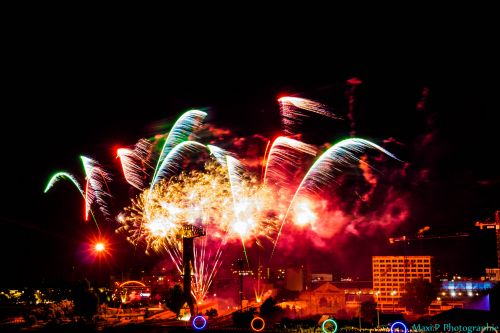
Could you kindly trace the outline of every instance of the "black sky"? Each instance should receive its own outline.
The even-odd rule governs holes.
[[[284,94],[296,94],[332,105],[340,115],[346,116],[345,81],[355,75],[364,82],[358,91],[357,127],[359,135],[377,142],[393,136],[408,146],[400,152],[415,165],[430,168],[432,176],[428,184],[419,188],[417,207],[409,223],[400,227],[402,233],[413,233],[424,225],[430,225],[437,235],[468,231],[472,237],[431,245],[445,268],[478,276],[484,268],[495,266],[494,241],[491,234],[477,231],[473,226],[476,220],[489,218],[500,206],[500,174],[494,160],[498,152],[498,134],[495,120],[498,109],[498,92],[489,81],[489,73],[495,66],[490,55],[472,39],[461,41],[457,36],[443,44],[412,36],[405,44],[395,39],[366,44],[364,39],[356,43],[360,52],[352,52],[341,43],[333,43],[334,50],[318,47],[313,40],[305,46],[277,39],[266,43],[236,41],[232,38],[213,44],[203,36],[190,42],[157,40],[157,44],[167,45],[167,53],[160,56],[151,45],[108,42],[106,37],[95,38],[32,31],[12,42],[4,79],[1,134],[3,146],[1,169],[3,178],[0,218],[3,236],[0,245],[2,268],[1,286],[66,279],[74,266],[88,267],[78,261],[81,244],[93,229],[81,220],[81,201],[73,188],[62,184],[49,195],[43,195],[44,185],[53,171],[61,169],[76,173],[80,172],[78,155],[88,155],[112,165],[113,149],[120,145],[132,145],[138,138],[152,136],[154,124],[174,119],[186,109],[201,107],[209,110],[209,121],[244,134],[262,133],[270,136],[279,130],[279,111],[276,98]],[[425,132],[425,126],[414,108],[424,87],[430,88],[429,111],[435,118],[435,138],[428,152],[414,153],[414,144]],[[125,263],[125,259],[102,265],[105,269],[120,271]],[[348,135],[348,125],[339,125],[340,133],[331,134],[329,140]],[[130,259],[126,243],[116,243],[116,248]],[[475,56],[469,57],[462,53],[469,48],[476,48]],[[370,269],[354,268],[356,274],[368,274]],[[133,264],[139,266],[142,256],[138,255]]]

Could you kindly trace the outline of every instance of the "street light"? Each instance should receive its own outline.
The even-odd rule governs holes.
[[[91,239],[88,245],[88,255],[92,262],[96,265],[94,268],[96,270],[96,274],[95,278],[98,284],[105,283],[106,279],[103,275],[102,264],[107,262],[110,258],[112,249],[109,242],[106,238],[101,235],[92,239]]]
[[[359,308],[358,316],[359,324],[359,328],[361,332],[361,290],[360,290],[356,293],[358,294]]]
[[[108,255],[110,254],[110,250],[108,247],[108,240],[101,236],[99,236],[92,239],[90,240],[88,246],[89,244],[89,251],[91,255],[92,253],[95,257],[100,256]]]
[[[380,325],[379,316],[379,300],[380,290],[375,293],[376,297],[376,302],[377,318],[377,327],[378,329]]]
[[[397,291],[395,290],[394,289],[391,293],[392,299],[393,310],[391,311],[395,312],[395,303],[394,296],[397,295]]]

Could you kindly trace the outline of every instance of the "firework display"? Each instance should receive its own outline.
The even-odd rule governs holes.
[[[369,153],[399,161],[389,151],[368,140],[357,138],[343,140],[326,148],[306,143],[290,135],[296,132],[309,112],[332,119],[339,119],[323,104],[297,97],[283,97],[279,99],[285,134],[290,136],[278,136],[273,140],[253,138],[262,142],[263,155],[257,156],[243,156],[238,147],[245,146],[249,139],[234,139],[230,142],[221,144],[220,135],[217,140],[198,133],[211,130],[202,123],[208,113],[196,110],[187,111],[177,120],[165,138],[161,148],[146,139],[140,139],[133,148],[121,148],[116,151],[121,163],[124,180],[134,188],[137,195],[131,198],[130,204],[116,212],[111,212],[109,203],[112,198],[108,186],[111,177],[101,164],[92,159],[82,156],[87,185],[81,187],[76,179],[68,173],[56,173],[45,188],[46,193],[59,179],[67,179],[73,182],[84,199],[86,215],[97,207],[104,217],[116,215],[116,232],[135,246],[144,246],[147,253],[154,252],[167,254],[178,272],[182,274],[182,239],[188,225],[203,228],[205,235],[194,240],[192,292],[197,302],[204,299],[224,258],[225,248],[239,248],[245,255],[248,264],[247,250],[255,246],[268,253],[270,261],[281,242],[288,243],[294,232],[307,233],[312,246],[334,236],[342,224],[356,231],[357,223],[362,224],[367,222],[355,212],[351,217],[336,205],[330,192],[332,188],[338,187],[349,170],[362,170],[364,177],[373,177],[377,170],[370,167]],[[372,188],[365,191],[364,201],[369,200],[377,181],[365,180]],[[386,224],[404,220],[405,216],[396,216]],[[254,157],[258,163],[249,162]]]

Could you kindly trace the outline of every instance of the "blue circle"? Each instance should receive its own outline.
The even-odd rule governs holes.
[[[336,321],[332,319],[327,319],[323,322],[322,327],[322,329],[324,333],[334,333],[336,332],[338,327]],[[332,322],[334,324],[335,328],[334,330],[330,332],[325,330],[325,326],[326,322]]]
[[[195,329],[200,330],[204,329],[207,323],[207,321],[203,316],[199,315],[195,317],[192,322],[192,325]],[[198,320],[200,317],[203,321],[203,325],[201,327],[197,326],[195,322],[196,322],[197,318]]]
[[[408,330],[406,326],[403,322],[401,322],[397,321],[399,322],[395,322],[391,325],[390,329],[390,333],[394,333],[394,327],[399,324],[399,325],[403,326],[404,330],[404,333],[408,333]]]

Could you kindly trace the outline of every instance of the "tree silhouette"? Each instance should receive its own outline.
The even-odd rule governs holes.
[[[422,279],[418,279],[410,282],[406,284],[405,289],[405,293],[401,296],[400,304],[408,308],[414,313],[419,314],[423,314],[431,303],[437,296],[438,290],[434,285],[427,281]]]
[[[205,313],[206,316],[210,318],[214,318],[217,317],[218,313],[218,311],[216,309],[212,308],[210,309],[208,309]]]
[[[362,320],[369,323],[373,323],[373,319],[375,318],[377,314],[376,307],[376,302],[372,300],[366,300],[368,301],[363,301],[360,306],[361,306],[360,311]]]
[[[234,325],[239,328],[249,328],[252,320],[254,318],[255,310],[254,308],[250,308],[246,310],[242,312],[243,311],[237,311],[233,312],[232,316],[232,320]]]
[[[74,313],[88,321],[91,321],[94,315],[98,313],[99,300],[97,294],[90,289],[90,282],[86,279],[82,279],[84,280],[79,281],[74,291],[73,297],[74,303]]]
[[[264,301],[260,308],[260,316],[268,322],[278,322],[284,314],[284,310],[275,304],[277,304],[277,302],[271,297],[270,297]]]
[[[173,288],[169,288],[165,294],[165,303],[168,308],[178,316],[182,307],[184,303],[183,291],[181,286],[179,284],[175,284]]]

